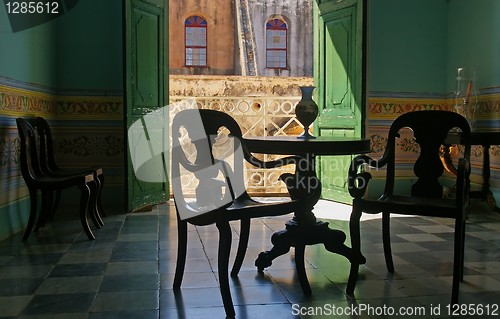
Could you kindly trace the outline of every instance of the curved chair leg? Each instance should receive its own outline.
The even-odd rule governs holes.
[[[57,209],[59,205],[61,194],[61,190],[53,190],[55,191],[51,191],[50,204],[50,213],[49,217],[51,220],[54,216]]]
[[[173,286],[173,289],[176,290],[180,289],[183,277],[185,266],[187,251],[187,222],[179,219],[181,218],[177,218],[178,238],[178,246],[176,267]]]
[[[392,256],[392,252],[390,238],[390,213],[386,212],[382,212],[382,226],[383,240],[384,254],[387,268],[390,273],[394,273],[394,266]]]
[[[361,255],[360,227],[360,220],[362,213],[362,211],[356,207],[356,206],[353,202],[353,207],[349,222],[350,232],[352,251],[355,256],[351,262],[351,265],[346,292],[347,295],[353,295],[358,275],[360,263],[359,259]]]
[[[90,193],[91,194],[89,185],[86,183],[84,184],[79,186],[80,192],[81,192],[80,207],[80,218],[82,226],[87,236],[90,240],[94,240],[95,238],[91,230],[88,222],[87,215],[90,197]]]
[[[235,316],[235,313],[230,290],[228,273],[229,259],[232,237],[231,229],[228,221],[223,221],[221,222],[217,222],[216,225],[219,231],[218,265],[218,270],[220,289],[223,302],[226,314],[227,317],[232,318]]]
[[[305,256],[305,245],[303,244],[296,244],[295,249],[295,261],[297,274],[299,281],[300,284],[303,291],[304,295],[309,296],[312,294],[311,288],[307,278],[307,275],[305,269],[305,264],[304,260]]]
[[[47,190],[47,197],[46,204],[41,208],[44,210],[42,213],[47,215],[47,220],[52,220],[55,215],[57,209],[59,204],[61,191],[59,190]]]
[[[231,273],[231,277],[236,277],[240,271],[246,252],[248,245],[250,230],[251,219],[242,219],[240,225],[240,236],[238,248],[237,253],[233,267]]]
[[[28,223],[26,227],[26,229],[23,236],[23,240],[27,240],[35,224],[37,217],[37,193],[36,189],[31,188],[29,189],[30,197],[30,213]]]
[[[98,184],[97,196],[96,200],[97,210],[101,217],[102,216],[106,216],[106,214],[104,211],[101,200],[101,197],[104,184],[104,175],[101,169],[100,168],[96,174],[95,179]]]
[[[41,227],[45,226],[47,222],[52,214],[52,212],[50,211],[52,207],[51,202],[52,204],[51,195],[52,191],[50,190],[43,190],[41,191],[42,195],[42,200],[39,217],[38,218],[34,231],[37,232]]]
[[[465,222],[461,218],[457,218],[455,222],[454,250],[453,280],[452,285],[452,291],[451,304],[458,304],[459,292],[460,281],[464,280],[463,279],[464,246],[465,228]]]
[[[97,206],[97,195],[99,188],[99,184],[94,178],[94,182],[89,183],[90,189],[90,193],[89,212],[94,225],[97,228],[101,228],[104,224],[99,214],[99,212]]]
[[[467,205],[468,204],[464,203],[462,209],[462,218],[460,218],[460,222],[461,226],[460,232],[461,236],[460,241],[460,257],[461,257],[459,261],[460,265],[460,281],[463,281],[464,271],[465,248],[465,246],[466,226],[467,220],[467,216],[468,212]]]
[[[59,205],[61,196],[61,190],[58,190],[54,192],[55,195],[53,205],[53,212],[55,213]]]
[[[461,240],[461,245],[460,250],[461,248],[460,254],[461,258],[460,259],[460,281],[463,281],[464,273],[465,245],[465,236],[466,236],[465,232],[466,224],[466,220],[464,220],[462,221]]]

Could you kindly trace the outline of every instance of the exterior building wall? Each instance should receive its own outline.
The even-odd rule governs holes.
[[[277,76],[308,77],[312,76],[313,52],[312,7],[312,0],[299,0],[295,1],[277,0],[188,0],[184,1],[169,1],[169,58],[170,74],[187,75],[241,75],[243,67],[251,61],[256,60],[256,76]],[[208,21],[208,36],[207,51],[208,67],[186,67],[184,59],[184,20],[191,15],[200,15]],[[272,18],[280,18],[287,22],[288,28],[288,61],[286,69],[266,69],[266,22]],[[251,49],[245,48],[239,48],[241,44],[248,46],[251,42],[255,47]],[[238,20],[237,16],[247,16],[245,21]]]
[[[267,96],[271,97],[282,96],[301,96],[299,86],[308,86],[313,85],[312,78],[306,77],[293,77],[289,78],[277,77],[255,77],[233,76],[204,76],[194,77],[179,75],[172,75],[169,79],[169,93],[171,97],[184,97],[188,98],[205,97],[246,97]]]
[[[263,76],[312,76],[313,50],[312,7],[312,0],[300,0],[294,1],[278,0],[247,0],[250,13],[257,52],[257,65],[258,75]],[[266,68],[266,22],[272,18],[281,18],[288,24],[288,64],[287,69],[270,69]]]
[[[184,0],[182,1],[169,1],[169,58],[170,74],[201,74],[220,75],[235,74],[234,60],[235,52],[234,11],[233,0]],[[186,19],[193,15],[197,15],[207,19],[207,67],[186,67],[184,54],[185,40],[184,24]]]

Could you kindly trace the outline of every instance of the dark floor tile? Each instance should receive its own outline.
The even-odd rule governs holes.
[[[6,256],[13,257],[21,253],[24,249],[24,245],[15,244],[16,240],[12,238],[9,238],[0,243],[0,256]],[[12,241],[12,244],[10,244],[10,241]]]
[[[0,273],[0,279],[28,278],[45,278],[51,271],[54,267],[54,265],[37,265],[33,266],[12,266],[6,267],[8,266],[2,267]]]
[[[165,318],[172,319],[225,318],[220,292],[217,270],[218,233],[215,225],[200,227],[189,225],[187,261],[181,291],[172,290],[177,254],[177,232],[175,211],[166,204],[149,212],[106,216],[104,228],[95,231],[96,240],[88,241],[78,221],[49,224],[26,242],[22,242],[20,234],[0,242],[0,318],[35,319],[64,319]],[[323,318],[306,311],[322,309],[326,306],[347,307],[365,304],[376,306],[390,305],[396,307],[420,305],[429,310],[432,305],[448,304],[450,300],[453,248],[453,220],[415,217],[395,217],[391,218],[393,253],[395,273],[387,273],[382,247],[380,219],[361,221],[362,250],[368,262],[360,268],[354,296],[346,296],[345,291],[350,269],[350,262],[342,256],[330,253],[321,245],[307,246],[305,253],[307,273],[312,290],[312,296],[305,296],[296,278],[294,249],[278,258],[261,274],[257,272],[254,263],[259,253],[272,247],[271,234],[282,229],[291,216],[253,220],[248,251],[239,276],[229,280],[237,318]],[[496,304],[500,297],[500,290],[495,282],[500,280],[500,244],[495,234],[500,216],[471,215],[468,221],[468,234],[466,240],[465,280],[461,287],[460,302],[467,304]],[[340,229],[347,234],[346,245],[350,245],[348,220],[326,220],[332,229]],[[239,223],[232,223],[233,238],[230,265],[234,259],[239,233]],[[347,316],[343,314],[334,317],[370,319],[388,317],[360,315]],[[444,316],[432,316],[424,318],[441,318]]]
[[[95,297],[95,293],[90,293],[88,294],[68,294],[46,295],[35,295],[31,301],[23,311],[21,315],[57,314],[68,313],[89,312]]]
[[[114,248],[114,251],[135,251],[139,250],[156,251],[158,250],[158,241],[154,240],[156,241],[149,241],[127,242],[117,242]]]
[[[158,251],[150,250],[123,250],[117,251],[115,250],[112,255],[110,260],[111,262],[128,261],[153,261],[158,260]]]
[[[11,296],[32,295],[43,281],[43,278],[20,278],[16,279],[0,279],[0,296]]]
[[[102,282],[100,287],[100,291],[104,292],[119,291],[129,291],[152,290],[159,290],[159,276],[152,274],[138,274],[136,275],[121,275],[115,276],[111,275],[105,276]]]
[[[91,312],[88,317],[88,319],[159,319],[159,310],[136,310],[134,311],[119,311],[113,312],[115,311],[99,312]]]
[[[111,262],[106,265],[105,274],[108,275],[124,275],[147,274],[158,274],[158,261],[128,261],[126,262]]]
[[[99,292],[96,297],[93,305],[90,312],[108,312],[144,310],[154,310],[159,309],[158,290],[148,290],[146,291],[130,291],[108,292]]]
[[[54,267],[49,276],[50,277],[69,277],[90,276],[95,276],[104,274],[105,269],[107,265],[106,263],[83,263],[79,264],[59,264]]]
[[[62,253],[48,253],[46,254],[25,254],[19,255],[12,259],[6,266],[25,266],[29,265],[30,266],[39,265],[56,264],[60,260],[63,255]]]

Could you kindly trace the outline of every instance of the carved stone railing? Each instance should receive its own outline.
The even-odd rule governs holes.
[[[277,97],[256,96],[244,97],[192,97],[170,96],[170,106],[169,117],[171,122],[177,112],[190,103],[183,105],[182,101],[194,101],[197,108],[204,109],[212,109],[222,111],[231,115],[239,124],[242,130],[244,137],[257,136],[274,136],[297,135],[301,133],[302,127],[295,117],[295,107],[301,96]],[[271,170],[257,169],[247,164],[245,172],[247,190],[253,195],[259,196],[287,194],[286,186],[278,179],[282,173],[294,171],[292,166]],[[186,181],[183,186],[188,189],[192,189],[193,193],[196,185],[193,181]],[[265,154],[259,155],[261,159],[270,160],[278,158],[276,155]]]

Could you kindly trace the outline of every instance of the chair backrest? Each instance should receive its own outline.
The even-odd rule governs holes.
[[[39,177],[43,175],[40,168],[40,164],[38,158],[38,153],[37,146],[36,135],[35,131],[33,127],[28,121],[21,118],[17,118],[16,121],[18,129],[20,140],[20,162],[21,170],[23,177],[25,181],[28,185],[33,182]]]
[[[245,190],[243,174],[244,156],[241,141],[242,134],[239,126],[231,116],[222,112],[211,110],[188,109],[181,111],[175,115],[172,125],[172,141],[171,178],[174,197],[181,219],[191,218],[226,206],[232,203],[234,199],[248,195]],[[198,183],[195,194],[185,194],[182,183],[187,180],[191,183],[194,178]],[[191,199],[187,200],[190,195]]]
[[[394,190],[396,146],[396,139],[400,137],[399,131],[404,128],[412,129],[415,142],[419,145],[420,149],[419,157],[414,164],[413,170],[418,180],[412,187],[411,193],[413,196],[436,197],[442,197],[443,188],[438,180],[442,175],[444,171],[443,163],[440,158],[440,148],[444,143],[451,129],[458,128],[461,132],[461,140],[464,146],[464,156],[469,162],[470,156],[470,128],[466,119],[457,113],[448,111],[442,111],[438,110],[434,111],[417,111],[405,113],[397,118],[393,123],[390,128],[388,136],[387,147],[381,161],[387,161],[387,174],[386,179],[385,194],[392,194]]]
[[[40,165],[42,170],[47,170],[56,169],[57,167],[55,160],[54,151],[54,145],[51,131],[50,127],[48,123],[45,119],[41,117],[36,117],[36,129],[38,134],[39,146],[39,153]]]

